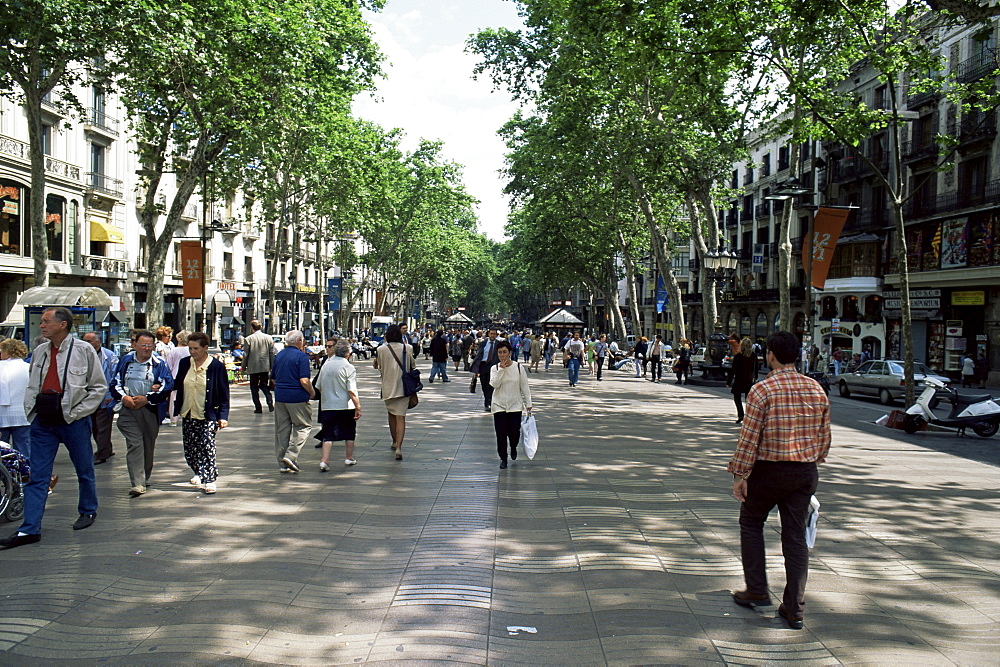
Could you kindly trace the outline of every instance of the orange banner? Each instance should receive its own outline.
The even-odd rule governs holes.
[[[203,276],[203,254],[201,241],[181,241],[180,245],[181,263],[181,270],[183,285],[183,297],[195,299],[202,298]]]
[[[811,252],[811,281],[814,288],[822,290],[825,284],[837,243],[850,209],[846,208],[828,208],[820,207],[815,214],[813,225],[813,235],[812,239],[807,238],[803,248],[803,264],[807,262]]]

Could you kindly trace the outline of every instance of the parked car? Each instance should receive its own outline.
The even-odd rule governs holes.
[[[879,398],[882,404],[888,405],[905,395],[904,362],[899,360],[873,360],[864,363],[855,371],[842,373],[831,378],[831,384],[838,388],[840,396],[849,397],[854,394]],[[914,379],[917,392],[922,391],[924,377],[933,377],[947,386],[952,382],[949,378],[939,375],[922,363],[914,363]]]

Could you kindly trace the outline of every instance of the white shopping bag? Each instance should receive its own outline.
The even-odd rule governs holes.
[[[814,547],[816,536],[820,504],[817,498],[813,495],[810,500],[809,508],[807,512],[806,527],[806,537],[807,545],[810,549]]]
[[[534,458],[537,450],[538,442],[538,434],[535,420],[533,415],[529,414],[522,418],[521,430],[522,438],[523,448],[529,460]]]

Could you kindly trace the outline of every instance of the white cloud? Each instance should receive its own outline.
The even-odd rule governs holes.
[[[465,182],[469,192],[481,202],[479,209],[481,228],[492,238],[501,240],[509,206],[502,192],[505,182],[497,171],[503,167],[504,143],[495,133],[518,108],[504,91],[493,92],[490,82],[484,77],[475,82],[471,76],[478,57],[464,52],[468,35],[483,27],[521,27],[520,21],[511,3],[466,0],[458,2],[431,3],[424,0],[390,0],[384,14],[368,14],[374,35],[387,59],[385,66],[386,78],[378,83],[378,103],[365,96],[359,97],[355,105],[356,114],[388,128],[399,127],[407,132],[404,148],[412,149],[421,138],[444,141],[444,157],[464,165]]]

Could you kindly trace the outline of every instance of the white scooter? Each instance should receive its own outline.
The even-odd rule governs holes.
[[[971,427],[977,435],[986,438],[993,436],[1000,428],[1000,405],[989,395],[960,395],[954,388],[950,388],[934,378],[928,377],[924,378],[925,388],[912,406],[906,410],[906,416],[903,423],[903,430],[909,434],[914,433],[921,429],[924,423],[957,428],[960,435],[965,435],[965,429]],[[936,417],[931,408],[932,401],[940,388],[951,393],[952,408],[948,417],[943,419]]]

